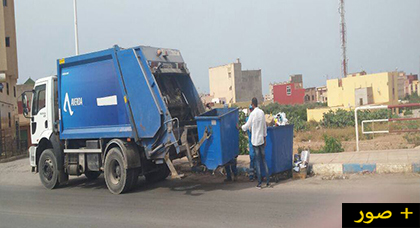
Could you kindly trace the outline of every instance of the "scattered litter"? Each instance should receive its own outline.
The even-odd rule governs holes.
[[[296,172],[300,172],[301,169],[306,169],[308,166],[309,162],[310,152],[306,150],[304,151],[303,151],[299,154],[295,154],[294,157],[294,166],[293,170]]]
[[[309,160],[310,152],[306,150],[304,151],[303,151],[299,154],[295,154],[294,157],[293,178],[296,179],[304,179],[307,177],[309,165]]]
[[[274,117],[270,114],[265,114],[265,119],[267,126],[274,126]]]
[[[286,115],[284,112],[280,112],[275,115],[274,120],[275,126],[283,126],[288,124],[288,118],[287,120]]]
[[[324,176],[323,175],[322,180],[337,180],[350,179],[349,176],[345,175],[330,175],[326,176]]]
[[[364,175],[368,174],[372,174],[372,172],[368,170],[363,170],[361,173]]]
[[[301,161],[305,163],[306,164],[310,163],[309,162],[310,152],[308,150],[304,150],[303,152],[302,150],[300,157],[301,157]]]

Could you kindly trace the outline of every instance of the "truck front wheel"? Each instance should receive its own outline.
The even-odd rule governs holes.
[[[45,187],[49,189],[53,189],[57,187],[59,185],[58,176],[59,175],[58,170],[57,161],[52,149],[47,149],[42,152],[38,165],[39,169],[39,173],[40,179],[42,183]]]
[[[110,192],[114,194],[118,194],[123,193],[130,190],[132,186],[135,173],[137,173],[132,170],[123,168],[126,166],[121,150],[117,147],[113,147],[108,153],[105,159],[104,170],[104,175],[107,186]]]

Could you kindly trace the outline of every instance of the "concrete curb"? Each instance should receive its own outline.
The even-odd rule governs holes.
[[[380,174],[387,173],[420,173],[420,163],[343,163],[333,163],[325,164],[318,163],[314,164],[309,164],[308,171],[311,172],[311,171],[316,175],[326,176],[337,175],[349,174],[362,173],[368,172],[369,173],[376,173]],[[249,167],[245,164],[237,165],[237,168],[240,175],[246,175],[249,171]],[[196,173],[211,172],[213,171],[206,170],[202,167],[195,167],[191,169],[189,167],[185,169]]]
[[[376,164],[364,164],[353,163],[349,164],[343,164],[343,173],[351,173],[368,172],[372,172],[372,173],[376,171]]]
[[[413,167],[412,170],[414,173],[420,173],[420,163],[413,163],[412,166]]]
[[[338,163],[332,163],[328,164],[313,164],[312,167],[312,171],[317,175],[339,175],[343,174],[343,171],[342,164]]]
[[[420,173],[420,163],[350,163],[346,164],[334,163],[329,164],[311,164],[314,174],[319,175],[334,175],[347,174],[367,172],[372,173]]]

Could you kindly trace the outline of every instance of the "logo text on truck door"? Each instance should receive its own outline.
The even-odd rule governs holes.
[[[74,113],[71,108],[71,106],[78,106],[83,105],[83,99],[80,97],[76,98],[72,98],[70,104],[70,101],[68,93],[66,93],[63,108],[64,112],[67,112],[67,108],[70,115],[72,116]]]

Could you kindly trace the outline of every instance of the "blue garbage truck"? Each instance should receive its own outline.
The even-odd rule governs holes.
[[[29,148],[30,162],[33,172],[38,172],[42,184],[47,188],[52,189],[68,181],[69,175],[84,175],[89,179],[96,179],[102,172],[109,191],[117,195],[130,190],[136,183],[139,175],[144,175],[147,181],[154,182],[162,180],[169,176],[179,177],[171,161],[186,155],[192,165],[200,163],[198,149],[203,142],[210,137],[211,131],[206,128],[199,139],[195,117],[205,112],[205,110],[179,50],[141,46],[125,49],[115,45],[113,48],[91,53],[64,58],[57,60],[57,75],[43,78],[36,81],[33,91],[22,93],[22,100],[24,115],[31,119],[31,138],[33,146]],[[30,93],[32,93],[32,100],[28,100]]]

